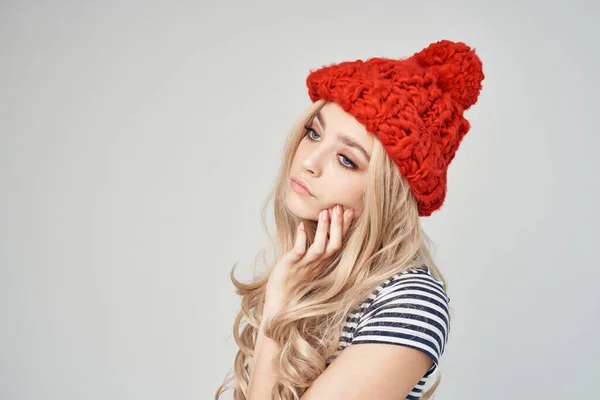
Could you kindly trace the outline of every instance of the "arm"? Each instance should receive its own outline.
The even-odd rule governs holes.
[[[266,302],[263,311],[263,315],[260,326],[255,347],[255,353],[253,361],[250,366],[250,374],[248,390],[248,400],[259,400],[271,398],[271,391],[274,385],[276,376],[272,360],[279,348],[278,344],[273,340],[265,336],[264,331],[267,322],[273,315],[281,309],[281,302]]]
[[[344,211],[342,206],[336,206],[332,211],[332,224],[329,223],[329,209],[321,212],[314,241],[307,251],[306,246],[307,238],[303,223],[297,227],[294,247],[283,255],[271,271],[266,288],[265,304],[255,347],[254,361],[250,367],[250,373],[247,396],[249,400],[262,400],[271,398],[271,393],[277,377],[273,364],[273,358],[278,351],[278,344],[263,333],[266,325],[273,315],[282,309],[290,295],[298,285],[311,277],[320,266],[340,249],[342,244],[342,239],[345,235],[351,222],[352,212],[351,208]]]
[[[343,350],[340,354],[303,395],[301,400],[361,400],[366,399],[393,400],[404,399],[432,365],[432,361],[427,355],[410,347],[379,343],[371,343],[350,346]]]

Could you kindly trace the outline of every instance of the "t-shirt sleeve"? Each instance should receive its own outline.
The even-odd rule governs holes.
[[[425,378],[434,373],[438,367],[440,358],[444,351],[450,328],[449,298],[445,293],[442,283],[430,275],[424,274],[406,274],[382,288],[357,326],[351,344],[370,343],[383,343],[410,347],[423,352],[431,358],[433,362],[432,367],[427,371]]]

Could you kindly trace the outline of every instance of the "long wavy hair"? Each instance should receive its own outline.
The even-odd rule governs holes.
[[[363,201],[363,209],[356,216],[346,234],[342,247],[328,264],[294,294],[286,307],[275,316],[265,333],[278,343],[280,349],[275,358],[277,378],[271,398],[285,400],[298,399],[325,369],[327,361],[337,349],[347,315],[360,305],[377,286],[393,275],[415,266],[426,264],[434,277],[448,285],[432,258],[433,244],[422,229],[418,214],[417,203],[407,183],[378,140],[374,143]],[[233,370],[217,390],[215,400],[228,390],[234,390],[234,400],[246,400],[249,380],[248,365],[252,360],[263,309],[266,285],[271,270],[281,255],[293,248],[296,228],[301,221],[305,223],[308,246],[313,242],[318,221],[299,219],[287,209],[285,199],[291,164],[296,149],[306,133],[306,127],[326,102],[321,100],[312,104],[296,123],[286,140],[282,161],[274,187],[263,204],[261,214],[262,225],[271,242],[259,252],[254,261],[254,279],[248,283],[239,282],[234,275],[237,262],[231,267],[230,278],[241,298],[241,309],[234,320],[233,335],[239,348],[235,357]],[[266,221],[267,209],[272,200],[277,233],[274,239],[270,233]],[[438,372],[436,382],[420,397],[424,400],[430,399],[440,382],[441,376]],[[256,265],[265,266],[265,273],[257,276]],[[274,256],[270,260],[267,256],[269,248]]]

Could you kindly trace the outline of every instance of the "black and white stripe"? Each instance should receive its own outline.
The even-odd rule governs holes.
[[[363,303],[348,315],[340,340],[339,348],[327,362],[328,366],[344,348],[352,344],[367,343],[384,343],[411,347],[427,354],[434,361],[432,366],[408,396],[406,400],[414,400],[420,397],[428,378],[437,371],[439,360],[445,349],[450,328],[449,298],[444,289],[443,283],[432,276],[427,266],[423,265],[395,275],[379,285]]]

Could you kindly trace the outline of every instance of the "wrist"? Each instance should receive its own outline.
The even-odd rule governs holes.
[[[285,298],[280,295],[274,296],[266,296],[263,311],[263,316],[267,316],[271,317],[272,316],[283,308],[285,304]]]

